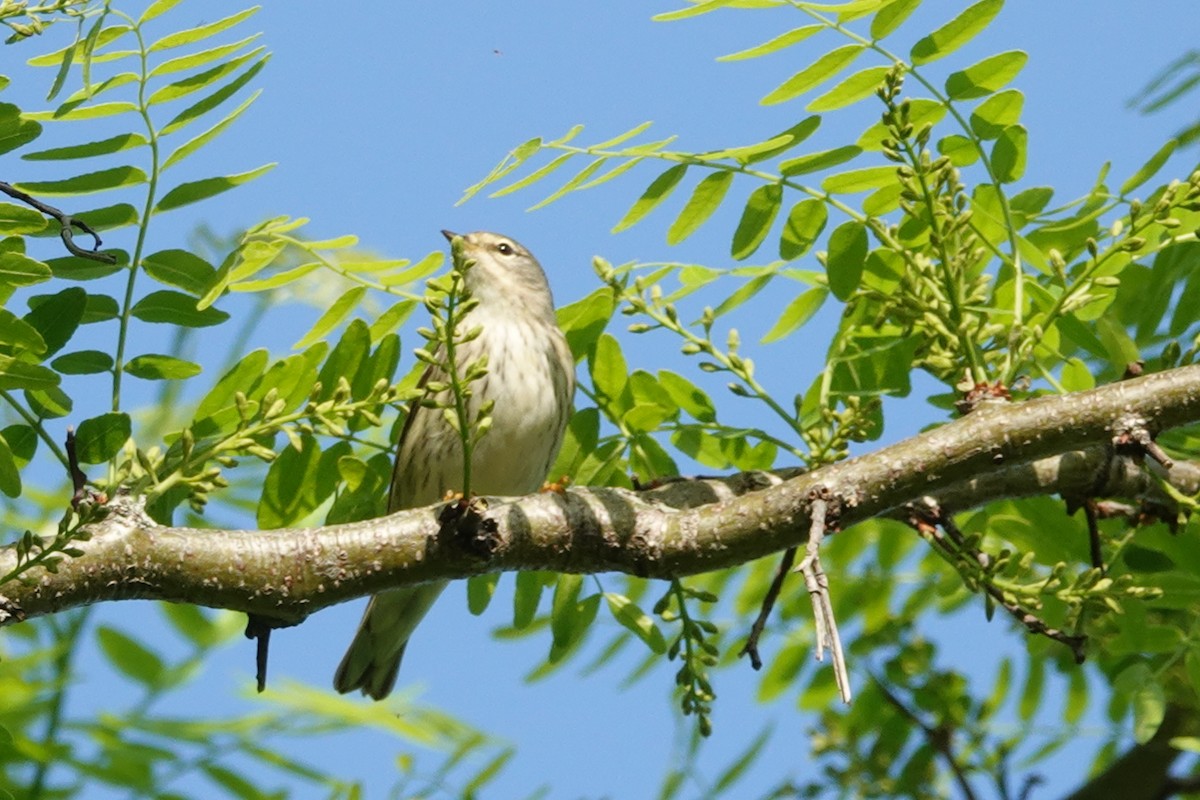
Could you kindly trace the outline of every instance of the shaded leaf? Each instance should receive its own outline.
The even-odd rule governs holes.
[[[135,357],[128,362],[123,369],[126,373],[145,380],[171,380],[184,379],[195,376],[201,372],[200,365],[168,355],[146,354]]]
[[[791,210],[785,223],[780,241],[780,257],[786,260],[796,259],[809,250],[824,229],[828,218],[828,212],[824,202],[813,198],[807,198],[796,203]]]
[[[826,266],[830,288],[835,296],[844,302],[850,298],[859,285],[868,250],[868,239],[865,226],[861,223],[852,220],[840,224],[830,235]]]
[[[131,423],[129,415],[122,412],[111,412],[84,420],[79,426],[76,435],[76,452],[81,463],[98,464],[107,462],[119,452],[131,436]]]
[[[132,316],[145,322],[174,324],[185,327],[206,327],[220,324],[229,318],[229,314],[213,307],[199,309],[195,298],[181,293],[169,290],[158,290],[147,295],[137,302],[131,310]]]

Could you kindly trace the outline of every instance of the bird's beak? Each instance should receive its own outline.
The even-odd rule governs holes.
[[[444,229],[440,231],[444,237],[449,241],[453,241],[454,238],[460,235],[448,230]]]

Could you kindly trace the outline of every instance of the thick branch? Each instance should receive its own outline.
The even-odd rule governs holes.
[[[1153,490],[1153,482],[1127,458],[1113,457],[1112,436],[1134,416],[1152,432],[1200,419],[1200,366],[1192,366],[1073,395],[977,410],[965,418],[878,451],[812,472],[750,473],[723,479],[679,480],[642,493],[612,488],[585,488],[492,502],[482,521],[496,550],[483,559],[455,533],[441,533],[437,507],[405,511],[368,522],[311,529],[231,531],[162,527],[151,522],[130,500],[113,500],[113,514],[91,528],[92,538],[78,545],[85,555],[61,562],[55,574],[41,571],[5,586],[0,602],[0,623],[104,600],[148,597],[238,610],[295,620],[324,607],[398,585],[524,568],[586,573],[616,571],[658,578],[692,574],[740,564],[807,541],[810,499],[818,490],[841,501],[841,526],[888,513],[908,501],[930,495],[945,509],[962,509],[999,498],[1040,494],[1138,496]],[[1180,463],[1169,471],[1171,481],[1188,493],[1197,489],[1197,470]],[[0,551],[0,575],[15,566],[15,550]]]

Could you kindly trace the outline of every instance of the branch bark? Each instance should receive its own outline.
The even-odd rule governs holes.
[[[0,624],[100,601],[141,598],[185,602],[295,620],[328,606],[399,585],[525,568],[586,573],[616,571],[661,579],[735,566],[807,541],[810,499],[820,490],[840,504],[838,520],[843,528],[929,496],[943,509],[960,510],[1000,498],[1056,493],[1066,496],[1143,496],[1157,487],[1138,459],[1117,455],[1113,444],[1135,427],[1151,434],[1200,419],[1200,366],[1189,366],[1072,395],[983,407],[956,421],[880,450],[812,472],[746,473],[725,478],[677,480],[647,491],[592,487],[491,501],[481,520],[492,549],[486,557],[439,521],[439,507],[409,510],[366,522],[316,528],[263,531],[194,529],[156,525],[142,512],[136,498],[114,498],[108,518],[90,527],[91,539],[77,544],[83,555],[62,561],[54,574],[40,569],[2,587]],[[1174,464],[1170,470],[1150,464],[1186,493],[1200,489],[1200,470],[1190,464]],[[16,565],[16,550],[0,550],[0,575]]]

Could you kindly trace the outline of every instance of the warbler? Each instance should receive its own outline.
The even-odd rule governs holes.
[[[551,292],[543,269],[528,249],[509,237],[489,232],[474,232],[462,236],[462,257],[475,263],[465,274],[465,288],[477,304],[464,315],[458,331],[480,329],[478,336],[456,347],[456,362],[460,369],[486,356],[486,374],[470,384],[468,419],[474,419],[481,405],[492,400],[491,427],[473,448],[470,490],[476,495],[521,496],[540,489],[561,445],[570,414],[575,382],[573,357],[556,319]],[[341,693],[357,690],[377,700],[386,697],[394,686],[401,660],[413,631],[449,582],[438,581],[381,592],[371,598],[353,641],[335,673],[334,686]],[[388,512],[433,504],[463,484],[463,452],[461,438],[444,419],[442,408],[424,406],[419,399],[410,405],[400,438],[388,499]],[[423,375],[420,386],[446,384],[447,378],[443,370],[430,366]],[[442,234],[452,243],[459,235],[443,229]]]

